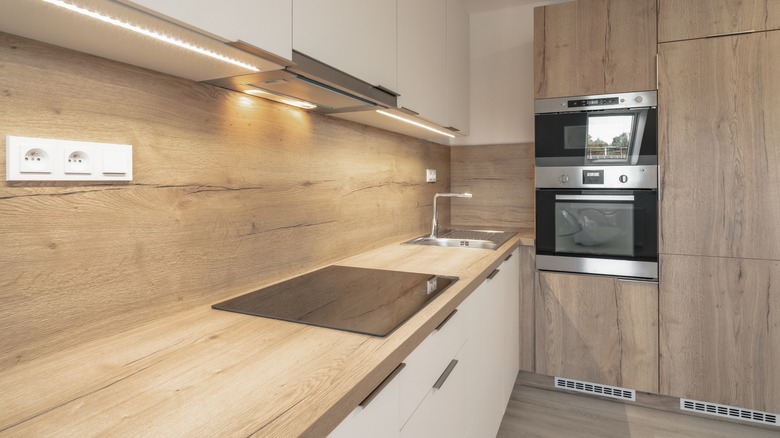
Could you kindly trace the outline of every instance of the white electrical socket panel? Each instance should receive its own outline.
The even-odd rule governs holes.
[[[426,169],[426,182],[436,182],[436,170],[434,169]]]
[[[6,136],[6,181],[132,181],[132,145],[127,145],[8,136]]]

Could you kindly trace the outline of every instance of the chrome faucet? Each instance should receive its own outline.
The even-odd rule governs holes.
[[[468,198],[472,198],[472,194],[468,193],[438,193],[434,195],[433,207],[433,211],[432,230],[430,238],[438,238],[439,226],[437,216],[437,198],[442,197],[451,197]]]

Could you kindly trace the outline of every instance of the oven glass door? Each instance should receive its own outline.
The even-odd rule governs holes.
[[[629,109],[556,113],[535,115],[535,159],[538,166],[626,165],[657,165],[657,108],[645,108],[643,109]]]
[[[537,237],[537,254],[574,257],[603,258],[638,261],[657,262],[657,190],[552,190],[538,189],[536,193],[537,201],[536,217]]]

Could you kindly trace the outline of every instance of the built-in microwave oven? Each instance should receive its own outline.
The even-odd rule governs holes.
[[[657,96],[655,91],[597,96],[580,96],[556,99],[540,99],[535,102],[536,263],[538,269],[556,271],[644,278],[658,278],[658,196],[657,133]]]

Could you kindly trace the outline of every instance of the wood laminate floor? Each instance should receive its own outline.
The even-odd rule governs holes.
[[[517,383],[515,387],[498,433],[497,438],[535,437],[544,438],[572,437],[581,438],[706,438],[780,438],[780,426],[776,431],[761,427],[755,427],[644,407],[527,386]]]

